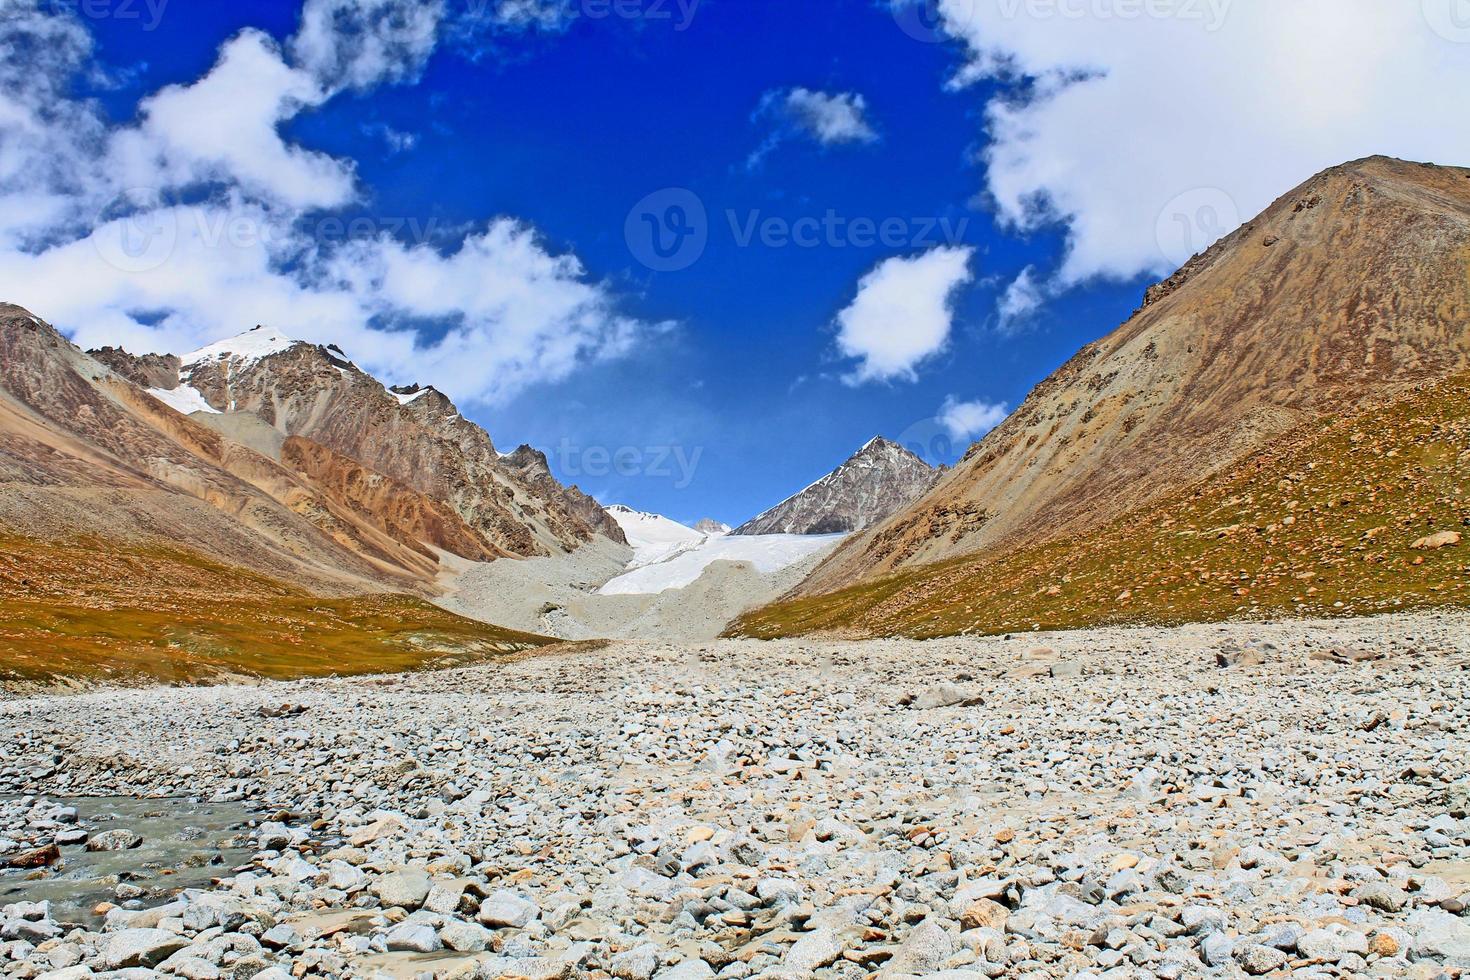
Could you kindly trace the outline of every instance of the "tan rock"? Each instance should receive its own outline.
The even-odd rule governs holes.
[[[1390,957],[1397,956],[1400,950],[1400,944],[1393,936],[1380,932],[1371,937],[1369,944],[1369,952],[1382,957]]]
[[[1003,930],[1009,915],[1008,910],[1002,905],[989,899],[979,899],[964,910],[960,919],[963,929],[989,928]]]
[[[1459,532],[1449,531],[1443,531],[1417,539],[1410,547],[1416,550],[1432,550],[1459,545],[1462,540],[1462,536]]]

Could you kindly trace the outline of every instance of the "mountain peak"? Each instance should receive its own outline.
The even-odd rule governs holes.
[[[240,361],[248,364],[287,350],[298,343],[273,326],[258,325],[250,330],[235,336],[218,341],[182,356],[181,361],[186,366],[220,360]]]
[[[775,534],[822,534],[851,532],[869,527],[909,504],[933,485],[938,472],[904,447],[881,436],[874,436],[839,467],[803,490],[731,532],[736,535]]]
[[[710,518],[702,518],[694,524],[694,529],[699,532],[711,536],[722,536],[730,533],[732,529],[728,525]]]

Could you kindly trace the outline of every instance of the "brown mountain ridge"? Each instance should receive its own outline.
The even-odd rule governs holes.
[[[532,453],[500,458],[489,438],[434,391],[412,400],[398,397],[326,349],[299,343],[253,356],[211,355],[202,378],[222,408],[182,413],[169,405],[207,405],[197,394],[181,399],[182,374],[202,372],[171,355],[133,356],[115,348],[84,354],[45,322],[17,306],[0,305],[0,537],[5,541],[6,589],[0,600],[0,679],[37,677],[51,651],[74,667],[90,661],[99,672],[181,669],[189,679],[232,669],[289,675],[292,649],[310,634],[335,653],[302,653],[301,670],[343,672],[520,649],[539,641],[446,614],[423,601],[436,595],[446,554],[477,562],[573,549],[600,533],[605,511],[573,489],[561,487]],[[347,444],[410,481],[332,447]],[[369,431],[355,440],[346,435],[355,424]],[[96,570],[123,569],[124,581]]]
[[[1350,411],[1421,382],[1444,378],[1470,367],[1470,171],[1373,157],[1323,172],[1290,191],[1258,216],[1149,290],[1142,307],[1116,331],[1086,347],[1036,388],[1015,413],[974,447],[932,491],[888,520],[849,539],[798,589],[799,596],[814,596],[961,555],[993,554],[1063,538],[1078,539],[1122,515],[1209,477],[1311,420]]]

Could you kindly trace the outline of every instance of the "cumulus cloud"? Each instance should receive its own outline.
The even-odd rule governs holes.
[[[319,52],[332,49],[343,86],[409,78],[424,56],[383,1],[362,4],[346,19],[354,36],[333,43],[319,36],[281,48],[263,33],[247,29],[224,44],[212,70],[193,84],[169,86],[140,101],[136,124],[110,126],[96,105],[67,98],[74,74],[90,70],[90,39],[73,16],[13,0],[18,15],[0,25],[0,75],[7,84],[0,143],[0,277],[14,291],[3,299],[24,304],[87,346],[119,343],[134,351],[185,351],[264,321],[304,340],[337,344],[385,381],[430,381],[463,402],[499,402],[538,382],[559,380],[589,361],[620,355],[659,327],[620,314],[616,295],[589,275],[575,256],[554,251],[525,223],[503,216],[442,236],[433,228],[382,222],[349,236],[337,213],[361,200],[354,163],[290,142],[280,128],[305,109],[324,104],[334,92],[319,78]],[[321,14],[334,4],[308,2],[302,34],[342,22]]]
[[[349,162],[287,143],[278,128],[306,108],[319,105],[327,98],[310,73],[286,65],[274,41],[261,31],[247,30],[226,42],[212,71],[193,84],[168,86],[140,103],[141,124],[114,135],[109,160],[126,187],[174,190],[202,184],[233,184],[255,197],[298,210],[341,207],[354,199],[354,166]]]
[[[1028,266],[1008,285],[997,304],[1000,332],[1008,334],[1017,332],[1025,323],[1045,302],[1044,285],[1037,280],[1034,267]]]
[[[296,62],[325,88],[370,89],[384,83],[396,83],[416,80],[437,45],[439,29],[445,15],[444,0],[305,0],[299,29],[290,46]]]
[[[974,278],[969,266],[973,248],[945,246],[913,257],[899,256],[883,261],[860,280],[854,301],[837,316],[837,345],[842,356],[860,361],[844,379],[851,384],[879,381],[915,381],[919,365],[945,349],[952,327],[954,294]]]
[[[867,105],[864,97],[857,93],[826,93],[799,87],[788,92],[779,101],[788,117],[815,140],[825,145],[874,142],[878,136],[867,119]]]
[[[990,78],[1003,86],[987,105],[987,189],[1004,221],[1024,232],[1059,221],[1067,230],[1067,247],[1056,281],[1066,287],[1094,278],[1126,279],[1142,274],[1162,275],[1307,177],[1329,166],[1376,153],[1453,164],[1470,163],[1470,128],[1463,93],[1470,90],[1470,45],[1470,31],[1456,30],[1451,0],[1283,0],[1267,3],[1220,0],[1160,0],[1146,4],[1109,0],[1069,0],[1065,2],[936,0],[948,33],[964,42],[969,55],[955,85]]]
[[[793,89],[769,92],[763,97],[755,113],[755,120],[770,120],[774,125],[772,132],[750,158],[748,164],[754,168],[775,148],[788,139],[807,139],[824,146],[874,143],[880,138],[868,119],[867,102],[863,95],[853,92],[829,93],[798,87]]]
[[[73,221],[91,209],[86,194],[102,177],[96,173],[96,148],[104,138],[104,129],[93,106],[69,99],[69,83],[91,63],[92,37],[75,19],[54,16],[29,3],[6,3],[0,22],[0,142],[0,247],[19,245],[59,224]]]
[[[938,417],[940,423],[956,442],[972,441],[987,433],[1001,423],[1008,415],[1007,405],[1000,403],[989,403],[981,400],[971,401],[960,401],[952,394],[943,402]]]

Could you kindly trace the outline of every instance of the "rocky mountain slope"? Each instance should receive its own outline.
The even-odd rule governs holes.
[[[1133,508],[1164,497],[1239,460],[1307,421],[1360,406],[1415,382],[1443,378],[1470,366],[1470,171],[1374,157],[1332,169],[1308,180],[1147,293],[1143,306],[1119,329],[1083,350],[1035,389],[1014,415],[970,450],[960,464],[915,504],[847,542],[800,588],[801,595],[815,595],[941,559],[1084,535]]]
[[[73,656],[118,670],[163,669],[166,662],[244,668],[269,649],[279,653],[328,632],[317,650],[362,651],[363,658],[336,661],[332,669],[350,672],[355,665],[402,666],[464,651],[501,649],[508,634],[445,614],[421,601],[437,592],[443,552],[477,561],[512,555],[495,538],[534,543],[550,519],[521,534],[491,536],[464,519],[451,503],[302,435],[285,433],[227,401],[222,412],[177,384],[188,358],[134,357],[113,349],[86,356],[47,324],[19,307],[0,305],[0,535],[6,543],[0,598],[1,672],[18,669],[23,658]],[[530,484],[512,475],[497,489],[501,520],[510,522],[510,502],[521,493],[538,515],[557,510],[536,500]],[[358,597],[397,592],[386,612]],[[189,418],[167,403],[194,405],[205,406]],[[393,649],[403,656],[375,661],[370,651]],[[423,454],[431,460],[450,451],[438,447]],[[465,509],[480,518],[489,507]]]
[[[261,327],[181,357],[176,378],[150,387],[177,407],[196,406],[208,424],[221,424],[207,416],[251,413],[285,436],[302,436],[449,506],[470,527],[501,552],[522,557],[570,552],[598,535],[622,541],[620,528],[597,503],[573,487],[562,487],[551,475],[544,456],[527,446],[502,457],[483,428],[464,418],[446,396],[430,386],[389,389],[352,363],[340,349],[297,342],[270,328]],[[136,359],[133,374],[159,378],[155,355]]]
[[[1338,416],[1311,420],[1267,447],[1195,484],[1082,535],[1008,549],[993,549],[911,569],[828,594],[787,600],[749,614],[732,628],[733,634],[769,638],[819,631],[918,638],[1142,623],[1165,624],[1304,616],[1347,616],[1470,605],[1470,415],[1470,374],[1419,385],[1403,396]]]
[[[865,529],[907,506],[926,492],[934,483],[940,473],[900,444],[878,437],[871,440],[839,467],[815,483],[731,532],[735,535],[846,533]]]

